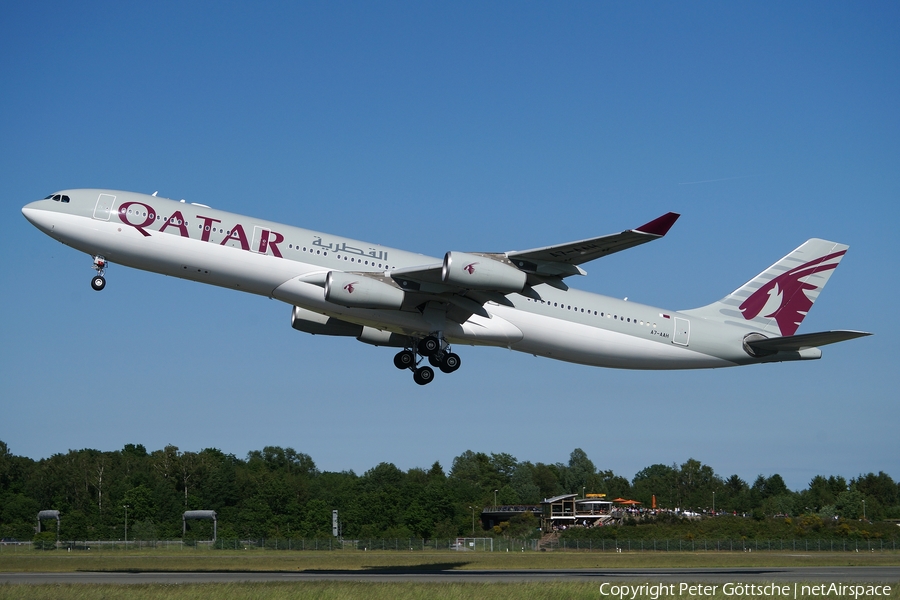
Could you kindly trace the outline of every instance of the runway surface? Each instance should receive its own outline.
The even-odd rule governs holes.
[[[288,572],[87,572],[61,573],[0,573],[0,584],[55,584],[70,583],[101,584],[175,584],[198,583],[334,581],[391,582],[520,582],[575,581],[588,582],[643,581],[658,583],[699,582],[703,583],[816,582],[833,582],[900,583],[900,566],[894,567],[811,567],[775,568],[602,569],[484,570],[436,570],[432,571],[375,569],[367,570],[323,570]]]

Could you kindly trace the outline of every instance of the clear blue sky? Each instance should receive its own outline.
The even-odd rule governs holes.
[[[119,449],[127,443],[195,450],[212,446],[240,456],[266,445],[290,446],[311,455],[321,469],[364,471],[385,460],[405,469],[450,461],[465,450],[511,453],[522,461],[564,462],[578,446],[600,467],[630,478],[643,467],[697,458],[725,477],[780,474],[796,490],[816,474],[852,476],[881,469],[900,480],[897,362],[898,226],[900,219],[900,5],[894,2],[690,3],[439,3],[5,2],[0,28],[0,194],[3,224],[0,308],[0,437],[17,454],[38,458],[77,448]],[[664,373],[616,371],[571,365],[498,349],[460,348],[463,369],[422,389],[391,365],[393,350],[291,331],[287,304],[112,265],[105,292],[90,290],[90,259],[45,237],[21,216],[21,206],[61,188],[102,187],[147,192],[438,256],[449,250],[505,252],[630,229],[672,209],[683,215],[666,239],[586,265],[589,275],[571,282],[579,288],[673,309],[691,308],[719,299],[811,236],[852,246],[799,332],[845,328],[873,331],[876,336],[826,348],[821,361],[710,371]]]

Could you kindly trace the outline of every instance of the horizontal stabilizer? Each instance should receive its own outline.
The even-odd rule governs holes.
[[[766,355],[781,352],[795,352],[807,348],[817,347],[871,335],[872,333],[846,330],[830,331],[782,337],[749,340],[745,343],[760,355]]]

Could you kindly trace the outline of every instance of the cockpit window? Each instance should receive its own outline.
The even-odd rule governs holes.
[[[68,203],[71,201],[70,200],[69,196],[65,195],[57,194],[53,194],[48,196],[44,199],[51,199],[55,201],[60,201],[64,203]]]
[[[62,195],[61,198],[61,202],[65,203],[69,203],[70,199],[67,195]]]
[[[45,200],[47,199],[51,199],[53,198],[53,194],[49,195],[45,198]]]

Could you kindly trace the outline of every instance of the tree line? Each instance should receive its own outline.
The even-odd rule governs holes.
[[[91,449],[72,450],[39,460],[14,455],[0,440],[0,537],[32,540],[39,510],[60,510],[62,540],[123,539],[127,511],[129,539],[173,539],[182,537],[182,513],[186,510],[215,510],[218,515],[218,536],[225,538],[311,538],[332,536],[332,509],[339,510],[341,535],[352,538],[449,538],[469,534],[482,508],[496,504],[538,504],[542,499],[565,493],[606,493],[608,498],[631,498],[650,508],[654,496],[659,507],[698,511],[713,511],[753,515],[757,517],[816,515],[820,518],[869,519],[900,518],[900,486],[887,473],[871,473],[847,480],[840,476],[815,476],[806,490],[790,491],[780,475],[759,476],[750,484],[736,475],[724,478],[694,458],[679,465],[656,464],[639,471],[632,480],[596,467],[583,450],[575,448],[566,464],[520,461],[510,454],[467,451],[454,458],[448,473],[438,461],[427,468],[401,469],[383,462],[363,473],[319,471],[310,455],[271,445],[240,458],[211,448],[192,453],[171,445],[149,453],[143,445],[127,444],[122,450],[105,452]],[[211,524],[192,521],[187,537],[210,538]]]

